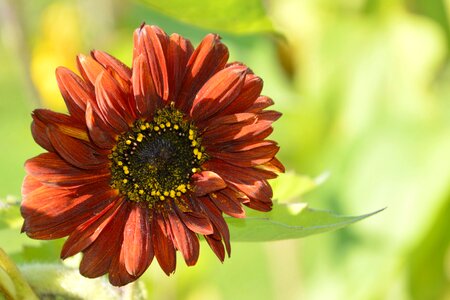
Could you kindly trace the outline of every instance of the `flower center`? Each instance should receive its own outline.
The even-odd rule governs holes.
[[[145,201],[151,207],[158,201],[163,201],[171,198],[176,199],[191,190],[190,179],[193,174],[200,171],[200,167],[206,158],[203,147],[201,147],[196,127],[191,123],[185,120],[182,113],[171,106],[157,111],[152,121],[144,121],[138,120],[129,131],[119,136],[117,144],[110,155],[112,180],[111,186],[117,189],[130,200],[138,202]]]

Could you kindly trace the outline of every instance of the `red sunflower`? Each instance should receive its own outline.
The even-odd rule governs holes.
[[[35,141],[47,151],[27,161],[25,167],[27,173],[22,188],[23,199],[21,211],[24,218],[23,231],[34,239],[55,239],[68,236],[61,253],[63,259],[80,252],[84,253],[79,270],[85,277],[96,277],[109,273],[109,281],[116,286],[125,285],[141,276],[155,257],[166,274],[174,273],[176,265],[176,250],[180,251],[187,265],[195,265],[199,255],[199,234],[203,236],[218,258],[223,261],[226,253],[230,254],[230,234],[222,213],[239,218],[246,217],[242,205],[261,211],[270,211],[272,204],[272,190],[267,180],[284,171],[283,165],[274,157],[279,149],[276,142],[265,139],[273,132],[272,123],[280,117],[280,113],[265,109],[273,104],[272,99],[260,95],[264,82],[242,63],[228,63],[228,50],[217,35],[208,34],[195,50],[190,41],[177,34],[168,35],[158,27],[144,25],[134,32],[133,64],[131,69],[105,52],[93,51],[90,56],[79,55],[76,60],[81,77],[62,66],[56,70],[57,81],[68,110],[68,115],[42,109],[35,110],[33,114],[32,133]]]

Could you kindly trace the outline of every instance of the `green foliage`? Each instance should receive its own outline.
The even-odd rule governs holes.
[[[276,203],[271,211],[267,213],[251,210],[247,210],[247,217],[242,219],[230,218],[226,218],[228,224],[231,232],[231,236],[234,241],[257,242],[302,238],[308,236],[316,234],[323,233],[339,229],[378,213],[379,211],[355,217],[339,216],[327,211],[316,210],[308,208],[308,204],[302,203],[280,204]]]
[[[165,1],[153,0],[140,0],[149,5],[155,10],[189,24],[210,30],[240,34],[246,34],[262,32],[273,32],[273,27],[266,13],[261,0],[225,0],[219,1],[197,0],[186,1],[184,0],[169,0]]]

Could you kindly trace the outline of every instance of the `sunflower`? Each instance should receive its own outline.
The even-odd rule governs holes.
[[[32,238],[47,240],[68,237],[60,253],[63,259],[81,252],[80,274],[92,278],[108,273],[112,285],[121,286],[133,281],[142,275],[155,257],[164,272],[168,275],[174,272],[176,267],[176,251],[180,251],[187,265],[195,265],[199,255],[199,236],[203,236],[221,262],[230,252],[230,234],[222,213],[238,218],[246,217],[243,205],[261,211],[270,211],[272,206],[272,190],[267,181],[284,171],[283,165],[274,157],[279,149],[276,142],[265,139],[273,132],[272,123],[280,117],[280,113],[265,109],[274,103],[270,98],[260,95],[264,83],[246,65],[237,62],[227,63],[229,52],[218,35],[208,34],[195,49],[189,40],[177,34],[168,35],[156,26],[143,25],[134,32],[133,64],[131,69],[112,56],[102,51],[92,51],[90,56],[77,55],[77,64],[80,76],[62,66],[56,70],[57,82],[69,113],[63,114],[39,108],[33,112],[32,133],[36,142],[47,151],[25,162],[26,175],[22,188],[23,199],[21,210],[24,221],[22,231]]]

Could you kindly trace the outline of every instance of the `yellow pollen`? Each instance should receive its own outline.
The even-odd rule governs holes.
[[[173,198],[175,197],[175,192],[176,191],[172,190],[170,192],[170,197]]]
[[[198,148],[196,148],[193,150],[193,154],[196,155],[199,153]]]
[[[191,128],[189,131],[189,136],[193,136],[194,134],[194,132]]]
[[[122,179],[124,180],[121,182],[126,183],[128,182],[128,179]]]
[[[146,125],[142,124],[140,127],[141,130],[145,130],[147,128]]]
[[[179,129],[179,125],[175,124],[174,127],[175,130],[178,130]]]
[[[126,143],[128,145],[132,144],[131,143],[131,140],[126,140],[125,144]]]
[[[160,191],[156,191],[156,195],[159,196],[160,195]]]
[[[165,125],[163,124],[158,125],[162,128],[165,128]]]
[[[192,168],[192,172],[195,173],[197,172],[197,168]]]
[[[152,128],[156,131],[159,131],[160,128],[158,126],[154,126],[154,128]]]
[[[193,140],[192,143],[193,148],[194,147],[198,144],[197,141]]]
[[[144,194],[144,190],[140,189],[139,192],[139,194],[142,194],[140,195]]]
[[[156,191],[154,190],[152,190],[151,193],[152,196],[155,196],[156,195]]]
[[[177,189],[177,190],[181,190],[180,191],[186,188],[186,185],[184,184],[182,184],[178,186]]]
[[[166,127],[171,127],[171,123],[170,122],[166,122]]]
[[[164,200],[165,198],[165,197],[161,195],[159,198],[161,199],[159,200]]]
[[[176,192],[176,196],[179,196],[177,197],[181,196],[181,192]]]
[[[199,152],[197,155],[197,159],[200,160],[202,156],[202,152]]]
[[[121,165],[122,167],[123,163],[122,161],[118,161],[117,163],[120,167]]]
[[[125,174],[129,174],[129,170],[127,166],[125,166],[124,165],[123,170]]]
[[[189,140],[193,140],[194,139],[193,135],[189,135],[188,139],[189,137]]]
[[[148,128],[150,128],[150,124],[149,123],[145,123],[145,127]]]
[[[144,137],[144,135],[140,133],[139,132],[137,137],[138,138],[136,138],[138,142],[142,142],[142,141]]]
[[[169,196],[169,192],[167,191],[165,191],[163,192],[164,196]]]

